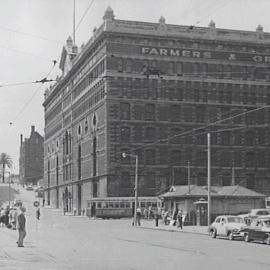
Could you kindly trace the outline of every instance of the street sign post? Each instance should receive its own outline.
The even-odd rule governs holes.
[[[40,204],[39,201],[36,201],[32,204],[36,207],[39,207]]]

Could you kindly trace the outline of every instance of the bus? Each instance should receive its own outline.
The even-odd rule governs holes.
[[[87,216],[92,217],[107,219],[112,218],[117,218],[132,217],[134,211],[135,202],[134,197],[108,197],[104,198],[93,198],[87,201]],[[138,207],[140,207],[143,215],[146,209],[151,209],[153,212],[162,207],[162,203],[160,199],[156,197],[138,197]]]

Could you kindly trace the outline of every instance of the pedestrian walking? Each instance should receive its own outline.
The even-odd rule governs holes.
[[[180,226],[181,230],[183,228],[182,219],[182,211],[179,211],[177,215],[177,227],[179,228]]]
[[[141,219],[141,213],[142,215],[141,210],[138,206],[136,214],[137,218],[137,225],[140,226],[141,226],[141,221],[140,223]]]
[[[40,218],[40,208],[37,208],[36,213],[36,217],[38,221]]]
[[[45,198],[43,198],[42,203],[43,208],[45,205]]]
[[[26,210],[25,207],[21,206],[20,208],[20,212],[18,216],[18,224],[17,226],[19,235],[17,243],[18,247],[24,247],[23,242],[26,235],[26,221],[25,214],[24,214]]]
[[[156,210],[154,216],[155,222],[155,226],[158,227],[159,223],[159,212],[157,211]]]
[[[173,222],[174,220],[173,226],[175,226],[177,222],[177,218],[178,212],[179,212],[177,208],[175,208],[175,210],[173,212]]]

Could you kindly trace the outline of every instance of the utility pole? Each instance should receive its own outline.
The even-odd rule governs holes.
[[[8,172],[9,174],[9,206],[10,208],[11,196],[11,190],[10,183],[11,185],[10,180],[10,172]]]
[[[190,183],[191,185],[190,180],[190,161],[188,161],[188,194],[190,194]]]
[[[134,187],[135,193],[135,199],[134,216],[134,226],[137,226],[137,213],[138,197],[138,155],[135,155],[136,164],[135,169],[135,189]]]
[[[208,165],[207,169],[208,175],[207,173],[208,181],[208,230],[209,230],[211,223],[211,157],[210,146],[210,142],[211,138],[210,133],[207,133],[207,153]]]
[[[135,159],[135,180],[134,195],[134,199],[135,203],[134,208],[134,218],[133,222],[134,226],[137,226],[137,213],[138,197],[138,155],[126,154],[128,153],[122,153],[122,157],[125,158],[128,156],[136,158]]]
[[[233,185],[234,187],[235,183],[235,172],[234,163],[233,161],[232,168],[232,181],[231,185]]]
[[[75,44],[75,0],[73,0],[73,44]]]

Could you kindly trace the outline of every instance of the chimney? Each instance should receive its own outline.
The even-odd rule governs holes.
[[[20,141],[22,145],[23,142],[23,135],[21,134],[20,137]]]
[[[31,127],[31,134],[35,132],[35,126],[33,124]]]

